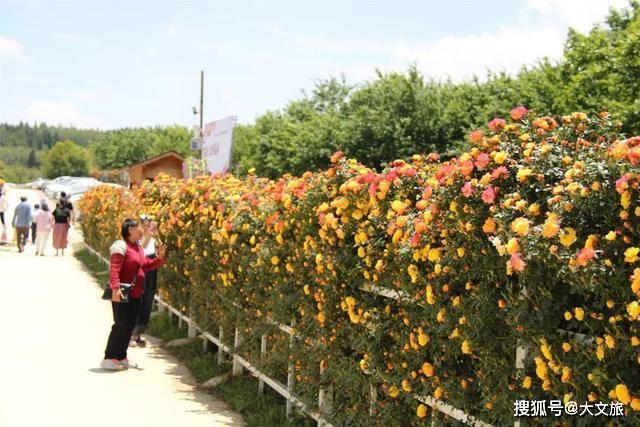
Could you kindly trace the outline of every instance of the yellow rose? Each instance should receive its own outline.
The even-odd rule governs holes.
[[[420,404],[417,408],[416,413],[419,418],[423,418],[426,416],[427,412],[427,408],[424,404]]]
[[[575,316],[577,320],[582,321],[584,318],[584,311],[582,308],[578,307],[574,309],[575,315]]]
[[[631,399],[630,398],[629,392],[625,384],[618,384],[615,388],[616,399],[625,405],[629,404]]]
[[[501,152],[497,152],[494,157],[494,161],[498,164],[502,164],[506,159],[507,158],[507,154],[505,152],[499,151]]]
[[[428,377],[430,377],[434,375],[435,371],[434,367],[428,362],[424,362],[421,368],[422,373]]]
[[[517,178],[519,182],[523,182],[532,174],[532,170],[528,168],[523,168],[519,169],[516,175],[516,179]]]
[[[572,245],[576,240],[576,234],[574,229],[569,227],[568,227],[564,229],[563,229],[560,235],[560,242],[566,247],[568,247]]]
[[[396,398],[399,394],[399,389],[395,386],[391,386],[388,391],[389,396],[393,398]]]
[[[635,301],[627,305],[627,311],[629,315],[633,320],[640,319],[640,303],[639,301]]]
[[[615,338],[609,335],[605,335],[605,342],[607,347],[611,349],[615,348],[616,343]]]
[[[624,253],[625,257],[625,262],[629,263],[633,263],[637,261],[638,257],[638,253],[640,252],[640,248],[636,247],[628,247],[630,248],[626,249]]]
[[[525,218],[521,217],[516,219],[512,222],[510,227],[513,232],[520,236],[526,236],[529,232],[530,224],[528,220]]]

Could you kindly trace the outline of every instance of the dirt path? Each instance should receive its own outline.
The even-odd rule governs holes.
[[[194,387],[195,382],[185,368],[163,350],[153,345],[143,349],[131,348],[129,358],[139,364],[143,369],[112,373],[99,369],[112,319],[110,304],[100,300],[101,291],[94,280],[68,249],[63,257],[55,257],[50,237],[46,257],[35,257],[34,245],[28,244],[24,254],[19,254],[14,246],[0,246],[0,340],[0,361],[2,373],[0,377],[0,427],[42,427],[129,426],[133,427],[160,426],[190,427],[228,425],[242,425],[242,418],[228,409],[224,403]],[[10,208],[8,217],[9,223],[20,195],[27,195],[31,204],[41,199],[38,191],[13,189],[9,191]],[[79,239],[77,233],[72,233],[71,241]],[[13,230],[9,229],[9,238],[13,239]]]

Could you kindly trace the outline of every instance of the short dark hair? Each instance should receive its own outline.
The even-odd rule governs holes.
[[[127,240],[130,234],[130,229],[139,225],[137,221],[134,219],[128,218],[123,221],[121,228],[121,235],[124,240]]]
[[[66,197],[66,193],[67,192],[63,191],[60,193],[61,197],[64,197],[62,198]]]
[[[21,195],[20,200],[23,202],[27,201],[27,197],[26,196],[22,196]]]
[[[42,204],[41,209],[46,212],[49,211],[49,208],[47,204]]]

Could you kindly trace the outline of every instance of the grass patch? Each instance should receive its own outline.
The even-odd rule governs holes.
[[[155,314],[151,316],[147,329],[148,334],[161,339],[166,342],[181,338],[185,338],[187,335],[187,328],[179,328],[177,324],[173,322],[169,315],[165,314]]]
[[[307,427],[316,426],[315,422],[309,418],[299,416],[295,418],[290,423],[286,417],[286,400],[271,390],[265,385],[265,391],[264,395],[260,395],[257,391],[258,385],[258,380],[246,374],[240,377],[234,377],[214,389],[213,394],[217,396],[228,404],[231,409],[242,414],[244,420],[247,426],[252,427],[279,426],[286,427],[286,426]]]
[[[105,287],[109,280],[109,274],[108,267],[97,257],[87,249],[81,249],[74,252],[74,256],[88,269],[91,274],[96,280],[101,287]]]
[[[81,250],[74,252],[74,256],[83,263],[85,267],[87,267],[94,276],[105,274],[108,276],[108,266],[107,266],[87,249],[81,249]]]
[[[265,386],[263,395],[258,394],[258,381],[249,374],[238,377],[232,377],[228,380],[214,389],[212,394],[226,402],[231,409],[241,414],[247,427],[261,427],[282,426],[309,427],[317,425],[314,421],[302,416],[297,417],[290,423],[286,417],[286,400]],[[196,340],[186,345],[167,349],[189,369],[196,380],[201,383],[215,376],[231,372],[231,363],[227,361],[218,367],[215,351],[203,352],[202,341]],[[187,327],[180,329],[168,314],[157,314],[152,316],[148,328],[148,333],[165,341],[187,337]]]

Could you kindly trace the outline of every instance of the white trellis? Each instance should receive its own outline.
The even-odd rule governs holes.
[[[219,348],[217,363],[222,363],[223,352],[231,355],[233,359],[232,375],[240,375],[245,368],[259,380],[258,392],[262,392],[265,384],[287,400],[286,413],[289,418],[294,406],[317,422],[319,426],[332,426],[328,419],[332,411],[333,395],[332,387],[320,388],[318,394],[318,411],[310,408],[296,396],[293,390],[294,382],[293,362],[289,361],[286,385],[268,376],[238,354],[238,349],[242,341],[242,337],[239,328],[235,327],[234,341],[233,346],[225,345],[223,341],[223,329],[221,325],[217,337],[201,328],[188,316],[166,302],[158,294],[154,298],[160,312],[166,311],[171,315],[176,315],[180,326],[185,322],[188,326],[188,336],[195,337],[199,333],[205,341],[209,341]],[[415,399],[448,416],[469,425],[481,427],[492,427],[491,424],[481,421],[461,410],[430,396],[413,395]],[[388,289],[370,284],[359,288],[364,291],[377,294],[386,298],[401,300],[406,300],[410,297],[401,291]],[[294,338],[300,338],[295,332],[295,325],[294,321],[289,325],[281,324],[267,317],[265,322],[274,326],[290,336],[289,346],[294,346]],[[369,413],[373,414],[377,398],[377,389],[372,382],[370,389],[370,408]],[[519,346],[516,355],[516,367],[522,368],[524,361],[523,352]],[[261,358],[266,353],[267,341],[266,336],[261,335]],[[109,261],[92,248],[85,244],[89,251],[108,265]]]

